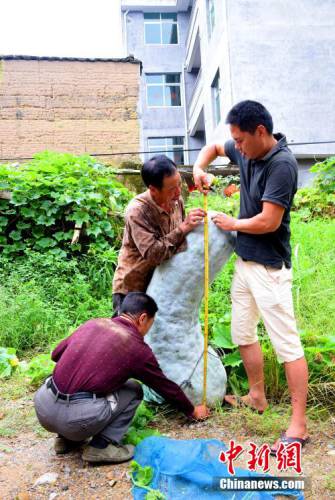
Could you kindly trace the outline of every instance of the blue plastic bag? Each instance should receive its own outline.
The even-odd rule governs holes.
[[[154,489],[158,489],[165,495],[167,500],[183,500],[187,499],[198,500],[204,499],[215,500],[229,499],[240,500],[273,500],[277,494],[283,495],[283,492],[268,492],[224,491],[213,487],[213,478],[224,477],[230,477],[226,465],[218,460],[220,452],[227,449],[226,445],[218,440],[210,439],[177,440],[161,437],[150,437],[145,439],[136,447],[135,460],[142,466],[151,466],[154,470],[154,475],[150,487]],[[262,477],[266,476],[235,467],[235,477]],[[138,487],[133,487],[133,495],[135,500],[144,500],[147,491]],[[298,500],[302,500],[305,496],[300,491],[292,490],[285,495],[291,495]]]

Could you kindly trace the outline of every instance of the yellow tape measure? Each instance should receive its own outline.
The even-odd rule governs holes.
[[[208,220],[207,209],[208,205],[207,200],[207,194],[204,194],[204,200],[203,205],[206,215],[204,219],[204,304],[205,308],[204,315],[204,361],[203,368],[204,366],[203,381],[203,399],[202,401],[203,405],[206,405],[207,395],[207,371],[208,349],[208,306],[209,284],[209,251],[208,228]]]

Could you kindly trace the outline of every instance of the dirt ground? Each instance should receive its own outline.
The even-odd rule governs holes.
[[[53,437],[40,428],[34,416],[31,393],[17,393],[18,398],[14,401],[8,397],[9,392],[8,387],[0,401],[0,500],[71,499],[103,499],[127,500],[132,498],[131,489],[131,482],[127,473],[129,464],[92,466],[82,461],[80,451],[57,457],[53,450]],[[230,439],[246,446],[251,440],[260,445],[266,442],[271,444],[279,429],[288,421],[287,408],[283,409],[279,408],[265,416],[256,415],[249,410],[217,411],[207,422],[195,423],[186,422],[183,417],[174,415],[168,416],[160,415],[154,425],[163,435],[178,439],[215,438],[228,444]],[[325,421],[310,420],[311,441],[304,450],[302,463],[304,475],[310,480],[310,486],[304,495],[308,499],[319,500],[335,498],[335,419],[329,418]],[[46,473],[57,473],[57,480],[52,484],[34,485],[38,478]],[[242,457],[234,465],[246,467],[246,459]],[[276,474],[275,459],[271,458],[271,472]],[[294,476],[293,472],[284,475]]]

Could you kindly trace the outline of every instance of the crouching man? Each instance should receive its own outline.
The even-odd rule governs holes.
[[[206,407],[202,405],[194,407],[177,384],[167,378],[163,373],[151,349],[144,341],[144,337],[153,323],[157,305],[151,297],[141,292],[132,292],[125,297],[118,317],[93,319],[83,324],[71,335],[60,343],[52,353],[52,359],[57,363],[53,374],[36,393],[34,400],[36,413],[40,423],[45,429],[58,435],[55,440],[55,450],[57,454],[69,452],[88,438],[93,438],[84,449],[82,457],[85,461],[118,463],[132,459],[134,452],[134,446],[122,444],[122,439],[128,429],[143,395],[141,384],[133,379],[140,381],[150,387],[187,416],[197,420],[207,417],[209,413]]]

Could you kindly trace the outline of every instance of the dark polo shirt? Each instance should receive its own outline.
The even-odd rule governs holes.
[[[235,149],[235,144],[233,140],[227,141],[224,146],[226,156],[240,167],[240,176],[241,186],[239,219],[251,218],[262,212],[262,203],[266,201],[283,206],[285,210],[280,227],[274,232],[259,235],[237,232],[236,252],[241,258],[276,268],[281,268],[284,263],[287,268],[291,268],[290,226],[290,210],[297,187],[298,166],[294,156],[288,148],[285,136],[281,134],[273,134],[278,142],[263,158],[256,160],[251,160],[244,157]]]

